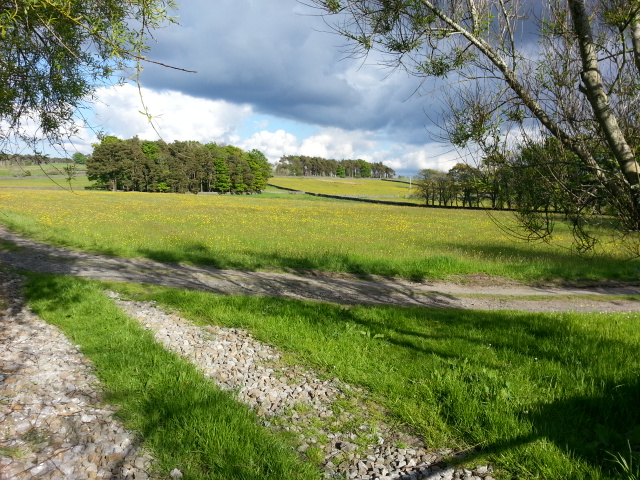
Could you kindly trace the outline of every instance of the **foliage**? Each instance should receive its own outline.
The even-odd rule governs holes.
[[[275,174],[280,175],[307,176],[329,176],[363,178],[393,178],[395,175],[395,171],[379,162],[371,163],[361,159],[353,160],[344,160],[338,161],[331,159],[326,159],[319,157],[310,157],[304,156],[284,156],[279,160]]]
[[[83,154],[80,152],[76,152],[72,155],[72,159],[75,164],[81,165],[85,165],[87,160],[88,155]]]
[[[447,172],[430,169],[421,170],[416,177],[417,196],[426,200],[426,205],[439,206],[455,206],[499,209],[510,208],[513,195],[513,190],[510,186],[497,184],[499,178],[503,177],[507,169],[506,165],[492,164],[494,170],[490,169],[489,164],[483,164],[479,169],[463,163],[458,163]]]
[[[271,174],[271,167],[265,156],[256,149],[246,153],[237,147],[229,146],[224,147],[213,144],[203,145],[196,141],[177,142],[167,144],[162,141],[141,141],[136,137],[124,141],[110,135],[102,138],[101,143],[94,146],[93,154],[87,159],[87,174],[89,179],[107,187],[112,191],[121,190],[128,191],[190,193],[207,192],[234,193],[259,193],[266,187],[266,183]]]
[[[457,205],[457,196],[453,184],[452,178],[444,172],[439,171],[432,169],[424,169],[419,172],[416,178],[416,186],[420,197],[425,199],[427,205],[433,205],[446,206],[452,205],[455,201]]]
[[[635,155],[640,147],[639,113],[640,65],[640,4],[637,0],[600,2],[581,0],[538,2],[523,0],[470,0],[463,2],[384,0],[311,0],[322,12],[334,17],[333,28],[350,41],[352,55],[366,55],[377,50],[385,66],[400,67],[419,77],[445,79],[442,98],[445,108],[441,123],[444,139],[459,147],[476,149],[485,159],[506,158],[520,149],[513,146],[524,138],[523,148],[533,144],[546,145],[548,136],[557,139],[556,149],[561,155],[557,161],[571,157],[580,164],[582,184],[564,183],[555,177],[555,168],[539,169],[530,186],[561,203],[563,210],[569,211],[578,248],[587,250],[595,245],[593,232],[581,227],[589,221],[590,210],[580,203],[570,208],[570,201],[582,202],[588,196],[596,197],[617,220],[614,227],[623,236],[640,230],[640,166]],[[525,204],[524,217],[533,221],[522,223],[524,227],[544,228],[545,221],[534,221]],[[628,236],[637,247],[640,243],[638,234]],[[551,232],[532,231],[535,237],[548,236]],[[499,189],[494,192],[494,201],[499,202]]]
[[[35,142],[42,138],[52,143],[57,143],[74,133],[74,115],[100,84],[112,84],[115,75],[119,75],[133,64],[139,74],[151,32],[171,20],[168,12],[175,7],[173,0],[134,0],[130,1],[112,0],[13,0],[3,2],[0,17],[0,57],[2,64],[0,71],[0,151],[10,151],[12,142],[22,142],[35,149]]]

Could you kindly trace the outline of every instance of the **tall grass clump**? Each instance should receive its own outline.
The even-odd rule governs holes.
[[[618,452],[614,454],[610,454],[613,462],[618,468],[620,472],[622,480],[640,480],[640,467],[638,458],[640,458],[640,453],[634,453],[631,446],[630,442],[628,442],[628,455]]]

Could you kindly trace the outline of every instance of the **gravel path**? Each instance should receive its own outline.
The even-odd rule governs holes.
[[[89,363],[57,328],[51,326],[24,308],[20,290],[20,277],[2,272],[0,276],[0,299],[3,305],[0,315],[0,480],[29,479],[83,480],[88,479],[127,479],[146,480],[151,466],[151,457],[138,449],[135,435],[125,430],[114,418],[114,408],[102,402],[98,382]]]
[[[474,480],[492,480],[488,466],[477,466],[474,471],[441,467],[442,456],[452,454],[450,450],[427,448],[419,438],[402,432],[400,427],[390,423],[381,408],[375,406],[367,398],[365,392],[334,379],[322,379],[303,369],[286,365],[277,350],[256,340],[243,329],[212,327],[197,327],[187,320],[160,310],[151,302],[124,301],[112,292],[110,295],[126,313],[154,333],[156,341],[195,364],[201,372],[227,391],[235,392],[238,400],[249,405],[263,420],[264,426],[295,432],[298,436],[298,452],[321,459],[325,478],[371,480],[387,480],[391,479],[414,480],[424,479],[441,480],[461,479]],[[364,410],[360,405],[369,405]]]
[[[452,308],[467,308],[488,310],[507,309],[530,311],[640,311],[640,301],[607,298],[622,295],[640,295],[640,285],[605,285],[585,287],[533,286],[519,284],[510,280],[479,275],[466,276],[459,282],[428,282],[416,283],[405,280],[369,276],[365,279],[354,275],[307,272],[303,275],[281,273],[226,270],[178,264],[160,263],[145,259],[128,259],[80,252],[54,247],[20,237],[0,226],[0,238],[17,245],[19,250],[0,249],[0,262],[16,268],[45,273],[57,273],[97,279],[152,284],[224,294],[275,296],[349,304],[384,304]],[[544,301],[535,299],[544,296]]]
[[[109,293],[123,311],[153,332],[158,342],[195,364],[204,375],[254,409],[266,427],[296,433],[299,453],[321,463],[324,478],[370,480],[455,480],[492,480],[492,467],[478,466],[471,470],[449,468],[442,464],[442,457],[453,453],[449,450],[427,448],[419,438],[403,432],[399,426],[390,422],[384,411],[369,400],[365,392],[334,379],[322,379],[307,371],[286,364],[277,350],[256,340],[245,330],[214,327],[197,327],[187,320],[160,310],[153,303],[127,301]],[[0,314],[0,480],[27,479],[118,479],[181,478],[181,472],[175,468],[167,477],[153,471],[153,459],[140,448],[134,433],[126,431],[114,416],[115,408],[103,403],[98,380],[92,373],[91,364],[57,328],[47,324],[24,307],[20,290],[21,280],[18,275],[2,272],[0,276],[0,299],[6,307]]]

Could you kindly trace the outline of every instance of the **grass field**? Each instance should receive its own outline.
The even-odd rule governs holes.
[[[409,184],[394,182],[383,181],[379,179],[330,178],[320,177],[274,177],[269,180],[269,184],[281,187],[290,188],[302,191],[334,195],[355,195],[364,197],[375,198],[381,201],[397,201],[424,204],[424,200],[412,198],[404,198],[417,193],[415,185],[411,189]],[[377,198],[385,196],[394,196],[397,198]]]
[[[518,243],[501,232],[485,212],[386,206],[290,195],[216,196],[22,190],[0,190],[0,221],[15,230],[41,240],[66,246],[128,257],[145,257],[163,261],[178,261],[215,266],[220,268],[259,269],[311,269],[402,277],[416,279],[480,273],[526,280],[548,280],[552,279],[587,280],[612,279],[636,281],[640,278],[640,261],[628,259],[613,243],[602,256],[588,261],[569,252],[569,234],[560,230],[557,247],[541,244]],[[508,219],[510,214],[504,213],[501,218]]]
[[[13,176],[22,177],[26,175],[36,176],[41,175],[64,175],[65,173],[64,168],[74,164],[68,163],[51,163],[47,164],[24,166],[13,165],[15,166],[0,167],[0,176]],[[82,172],[86,170],[86,166],[82,165],[75,165],[77,171]]]
[[[58,188],[76,190],[82,190],[86,187],[93,185],[94,182],[89,181],[86,175],[80,174],[73,177],[69,182],[65,175],[52,175],[48,177],[40,175],[36,176],[30,176],[19,178],[0,178],[0,188],[5,187],[30,188]]]
[[[465,465],[472,467],[490,462],[497,467],[499,479],[635,480],[633,469],[620,469],[621,462],[631,461],[628,448],[640,448],[640,355],[639,314],[543,314],[467,311],[440,309],[333,305],[272,298],[235,297],[123,284],[107,285],[133,298],[154,300],[199,324],[247,328],[259,339],[288,352],[290,361],[363,387],[399,421],[425,437],[426,444],[435,448],[451,447],[459,451],[475,446]],[[312,478],[312,465],[300,465],[285,441],[263,432],[249,413],[202,379],[193,369],[159,348],[141,328],[118,313],[97,282],[61,277],[31,276],[28,294],[33,309],[48,321],[60,326],[96,365],[113,402],[123,405],[121,416],[142,435],[166,471],[176,465],[195,479]],[[252,469],[237,469],[238,462]]]
[[[201,325],[210,324],[247,328],[263,341],[280,347],[291,361],[366,388],[399,421],[425,437],[430,447],[475,448],[468,465],[494,463],[501,479],[637,480],[638,451],[640,447],[640,343],[639,314],[554,314],[366,306],[349,307],[281,299],[235,297],[123,284],[108,286],[132,297],[154,300]],[[394,207],[293,195],[213,196],[0,189],[0,223],[44,241],[117,255],[207,264],[227,268],[268,269],[304,268],[421,278],[483,273],[527,280],[557,279],[582,280],[618,279],[638,281],[640,262],[628,260],[614,243],[601,258],[586,259],[570,254],[567,231],[561,232],[558,247],[517,243],[504,235],[484,212]],[[27,293],[31,306],[48,321],[61,327],[96,364],[97,372],[130,428],[136,429],[166,469],[179,466],[193,478],[317,478],[315,466],[299,461],[289,439],[276,436],[260,427],[251,413],[205,381],[190,366],[159,348],[139,327],[119,313],[96,282],[61,277],[33,275]],[[176,394],[175,378],[189,379]],[[250,468],[237,470],[240,459]],[[636,467],[620,468],[632,460]]]

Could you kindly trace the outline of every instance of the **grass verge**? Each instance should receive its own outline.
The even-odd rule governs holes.
[[[491,294],[481,294],[464,293],[456,295],[463,298],[470,298],[487,299],[497,301],[526,300],[527,301],[560,301],[564,300],[585,301],[592,301],[596,302],[603,301],[613,301],[622,300],[632,302],[640,302],[640,295],[603,295],[589,294],[573,295],[569,294],[565,295],[547,295],[543,294],[529,295],[513,295]],[[429,295],[429,293],[418,293],[421,295]]]
[[[621,479],[622,471],[612,459],[614,455],[637,456],[640,449],[640,356],[639,314],[540,314],[365,306],[350,307],[272,298],[232,297],[159,288],[118,284],[109,286],[124,294],[157,301],[198,323],[247,328],[261,340],[278,346],[296,361],[368,390],[401,421],[425,437],[428,446],[464,449],[477,444],[476,454],[467,460],[471,466],[485,462],[494,462],[508,479]]]
[[[185,479],[316,479],[320,475],[313,467],[300,461],[294,449],[283,439],[260,426],[254,414],[206,379],[190,364],[165,350],[153,340],[152,335],[122,313],[101,291],[96,282],[60,276],[30,275],[26,295],[33,310],[48,322],[61,328],[73,342],[82,346],[82,352],[92,360],[107,392],[107,401],[120,406],[119,414],[128,428],[137,431],[158,462],[160,474],[165,476],[174,468],[181,469]]]

